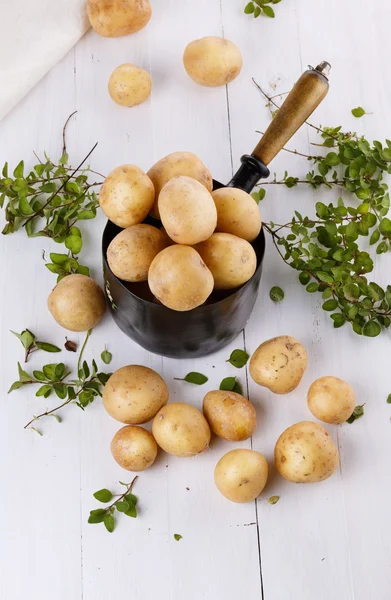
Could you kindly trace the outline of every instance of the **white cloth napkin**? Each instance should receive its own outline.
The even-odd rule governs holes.
[[[85,8],[86,0],[0,0],[0,121],[23,97],[73,46],[80,38],[89,26]]]

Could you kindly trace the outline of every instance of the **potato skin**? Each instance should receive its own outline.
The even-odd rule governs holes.
[[[213,276],[197,252],[191,247],[180,245],[174,245],[164,249],[152,261],[148,274],[148,283],[153,294],[162,304],[176,311],[188,311],[204,303],[213,290]]]
[[[87,5],[87,12],[91,26],[100,35],[106,37],[118,37],[134,33],[145,27],[151,18],[152,10],[149,0],[118,0],[88,0]]]
[[[208,450],[211,434],[208,423],[200,411],[194,407],[185,403],[179,402],[169,404],[161,409],[155,417],[152,426],[152,433],[158,445],[165,451],[170,454],[180,457],[190,457]]]
[[[213,87],[219,86],[227,84],[236,78],[240,72],[242,67],[242,58],[240,50],[235,44],[224,38],[213,36],[209,36],[190,42],[185,50],[183,58],[184,66],[189,76],[197,83],[204,86]]]
[[[166,247],[166,240],[164,234],[158,229],[150,225],[144,224],[138,224],[127,228],[118,234],[111,242],[107,251],[107,259],[111,270],[117,277],[125,281],[132,282],[146,281],[148,278],[148,271],[152,261],[158,253]]]
[[[129,107],[135,106],[140,104],[147,100],[151,93],[152,85],[151,77],[147,71],[129,63],[125,63],[117,67],[112,73],[109,79],[108,86],[109,93],[114,102],[122,106]]]
[[[287,480],[294,483],[310,483],[323,481],[332,475],[339,465],[339,453],[328,432],[319,423],[304,421],[293,425],[283,432],[276,443],[274,455],[277,471]]]
[[[228,441],[240,441],[248,439],[254,433],[256,426],[256,411],[251,402],[238,393],[228,391],[216,390],[206,394],[203,401],[203,413],[212,431],[218,436]]]
[[[156,458],[158,450],[157,445],[151,433],[142,427],[131,425],[127,425],[119,430],[114,436],[111,443],[111,452],[116,462],[123,468],[129,471],[142,471],[148,468],[152,465]]]
[[[99,200],[101,208],[108,218],[112,222],[120,227],[125,228],[142,222],[147,216],[154,202],[154,187],[148,176],[138,167],[134,165],[123,165],[114,169],[108,176],[103,184],[99,194]]]
[[[268,473],[268,465],[264,456],[256,451],[245,449],[236,449],[230,451],[221,458],[215,467],[214,476],[215,483],[220,492],[229,500],[233,502],[240,503],[250,502],[259,496],[267,483]]]
[[[299,384],[305,371],[308,360],[308,355],[303,345],[297,340],[289,336],[280,336],[266,341],[259,346],[251,357],[249,368],[250,375],[255,382],[260,385],[266,387],[276,394],[286,394],[294,390]]]
[[[308,390],[307,401],[309,409],[315,417],[324,422],[332,424],[338,424],[346,421],[352,414],[357,404],[355,395],[351,386],[344,381],[336,377],[330,376],[324,376],[313,382]]]
[[[148,171],[148,175],[153,183],[155,188],[155,202],[150,214],[156,219],[160,219],[158,204],[158,199],[160,192],[166,183],[171,179],[177,176],[188,176],[200,182],[210,193],[213,188],[213,180],[210,172],[198,156],[189,152],[174,152],[161,159]]]
[[[94,280],[82,274],[73,274],[67,276],[60,281],[52,291],[48,298],[48,308],[57,323],[66,329],[76,332],[82,332],[91,329],[97,325],[102,318],[106,308],[105,298],[102,290]]]
[[[121,368],[114,372],[109,379],[106,384],[103,391],[103,403],[106,410],[114,419],[123,423],[130,424],[142,424],[152,419],[157,413],[168,401],[169,394],[166,384],[160,375],[148,367],[137,365],[130,365]]]
[[[218,189],[212,192],[212,196],[216,206],[217,212],[217,224],[216,231],[231,234],[251,242],[259,235],[262,223],[259,207],[251,195],[242,190],[228,187]]]
[[[218,290],[223,290],[234,289],[246,283],[253,275],[257,266],[257,260],[255,252],[250,243],[245,240],[233,235],[226,233],[214,233],[205,241],[194,246],[212,273],[214,280],[214,287]]]
[[[178,244],[192,245],[209,238],[215,230],[217,222],[217,211],[211,194],[205,187],[196,180],[186,176],[179,176],[173,178],[165,184],[159,195],[158,206],[161,220],[169,237]]]

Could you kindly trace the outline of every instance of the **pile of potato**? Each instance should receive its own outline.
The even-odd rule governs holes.
[[[233,188],[223,188],[212,192],[212,176],[200,159],[194,154],[187,152],[175,152],[158,161],[146,174],[138,166],[124,165],[113,170],[105,180],[99,195],[100,206],[110,220],[123,229],[111,242],[107,251],[107,258],[110,269],[121,281],[134,283],[147,281],[155,300],[175,311],[187,311],[204,304],[214,290],[232,290],[246,283],[253,275],[257,266],[257,258],[251,243],[258,235],[262,224],[259,209],[253,198],[244,191]],[[154,225],[143,223],[149,213],[155,220]]]
[[[130,471],[141,471],[151,466],[157,457],[158,447],[169,454],[179,457],[191,457],[208,450],[212,434],[231,442],[238,442],[251,438],[256,428],[256,410],[253,404],[242,395],[231,391],[214,390],[207,393],[203,400],[202,412],[193,406],[183,402],[168,403],[169,395],[165,381],[154,371],[144,366],[132,365],[117,370],[108,380],[103,393],[103,404],[110,416],[125,424],[114,436],[111,445],[112,455],[120,466]],[[275,445],[274,457],[277,471],[290,482],[299,483],[321,482],[331,476],[339,465],[339,453],[328,432],[317,422],[305,421],[294,424],[281,434]],[[307,365],[307,354],[303,344],[288,336],[281,336],[267,341],[260,345],[251,358],[249,372],[254,381],[278,394],[288,393],[298,387]],[[242,448],[229,451],[217,463],[214,473],[215,484],[220,492],[232,502],[246,502],[254,500],[266,486],[268,475],[268,464],[264,456],[258,452]],[[329,423],[341,423],[352,414],[356,404],[353,390],[347,383],[334,377],[322,377],[312,384],[308,393],[308,407],[317,418]],[[152,433],[139,425],[152,420]]]

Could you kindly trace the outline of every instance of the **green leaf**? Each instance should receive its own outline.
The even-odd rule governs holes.
[[[242,395],[243,392],[240,384],[236,379],[236,377],[226,377],[228,378],[224,378],[220,384],[219,389],[221,390],[228,391],[232,391],[234,392]]]
[[[8,391],[8,393],[12,393],[11,392],[20,388],[23,386],[23,382],[19,381],[15,381],[11,386]]]
[[[19,362],[18,361],[18,366],[19,380],[22,382],[27,382],[31,381],[31,377],[21,366]]]
[[[130,508],[131,505],[128,502],[124,501],[118,501],[115,505],[116,509],[120,512],[127,512]]]
[[[100,502],[105,503],[107,503],[111,501],[113,497],[112,493],[107,489],[103,489],[99,490],[93,494],[94,498]]]
[[[381,327],[377,321],[373,320],[368,320],[365,324],[363,328],[363,334],[368,337],[374,337],[378,336],[381,332]]]
[[[196,372],[189,372],[183,379],[179,378],[174,378],[181,381],[185,381],[196,385],[202,385],[208,381],[208,377],[200,373]]]
[[[71,235],[67,237],[65,241],[65,245],[74,255],[79,253],[81,251],[83,243],[81,237],[75,235]]]
[[[272,287],[269,293],[270,298],[273,302],[277,303],[281,302],[284,298],[285,295],[283,290],[279,287],[277,286],[273,286],[275,287]]]
[[[322,308],[323,310],[327,311],[331,311],[335,310],[338,306],[338,304],[336,300],[334,299],[330,299],[323,303]]]
[[[22,196],[19,201],[19,209],[22,215],[28,217],[26,216],[30,216],[35,213],[34,212],[27,199],[25,196]]]
[[[313,293],[318,291],[318,287],[319,287],[317,283],[313,282],[312,282],[306,287],[306,291],[310,293]]]
[[[254,12],[254,18],[258,18],[260,16],[261,12],[261,8],[258,6],[256,6]]]
[[[334,328],[338,328],[343,326],[345,324],[346,320],[345,316],[343,314],[339,313],[335,313],[331,315],[330,315],[332,319],[334,322]]]
[[[112,374],[107,374],[102,372],[97,374],[97,377],[102,386],[105,386],[107,382],[111,375]]]
[[[299,274],[299,280],[302,285],[307,285],[311,278],[310,274],[308,272],[304,272],[304,271]]]
[[[24,160],[20,161],[16,168],[15,168],[13,172],[13,176],[16,178],[23,178],[24,170]]]
[[[387,403],[391,404],[391,394],[389,394],[387,398]]]
[[[88,378],[90,374],[90,370],[88,365],[86,361],[83,361],[83,365],[82,366],[85,378]]]
[[[105,509],[98,509],[90,511],[90,517],[89,515],[88,523],[92,524],[96,524],[101,523],[104,521],[106,514],[107,514]]]
[[[53,264],[54,263],[56,265],[63,265],[67,262],[69,258],[67,254],[50,253],[50,258]]]
[[[105,349],[101,354],[101,360],[106,364],[110,364],[110,363],[112,359],[112,353],[110,353],[105,347]]]
[[[179,534],[174,534],[174,538],[176,541],[180,541],[181,540],[183,536]]]
[[[361,107],[359,105],[359,107],[352,109],[351,112],[354,117],[359,118],[366,114],[365,110]]]
[[[131,505],[137,506],[138,499],[134,494],[130,493],[125,496],[125,500]]]
[[[349,283],[351,284],[346,284],[343,288],[343,290],[345,298],[351,301],[357,300],[360,296],[361,295],[360,288],[355,284]]]
[[[114,531],[115,525],[115,520],[112,514],[107,513],[104,518],[104,521],[103,521],[106,528],[110,533]]]
[[[245,6],[244,11],[244,13],[249,14],[250,14],[254,13],[255,7],[253,3],[254,2],[250,2]]]
[[[266,195],[266,191],[265,188],[260,187],[258,191],[253,193],[252,196],[254,200],[255,200],[257,204],[264,199]]]
[[[380,233],[378,229],[375,229],[371,235],[369,242],[370,245],[374,245],[375,244],[379,241],[380,237]]]
[[[248,353],[243,350],[239,349],[235,349],[231,354],[229,359],[226,361],[228,362],[233,366],[239,369],[246,365],[248,361],[249,357]]]
[[[89,210],[82,210],[78,215],[78,219],[81,220],[87,220],[95,218],[96,214],[93,211]]]
[[[46,384],[42,386],[41,386],[36,393],[36,396],[41,396],[48,397],[50,394],[52,390],[52,386]]]
[[[53,381],[54,381],[56,376],[55,373],[57,365],[58,364],[48,364],[43,367],[43,373],[46,379],[46,380]]]
[[[335,166],[339,164],[340,162],[339,155],[334,152],[329,152],[324,159],[327,165],[331,166]]]
[[[43,372],[38,370],[34,370],[33,373],[34,378],[38,380],[39,381],[46,381],[46,378]]]
[[[55,365],[54,376],[56,381],[57,381],[61,380],[64,375],[65,371],[65,365],[62,363],[57,363],[59,364]]]
[[[61,349],[58,347],[52,344],[44,342],[37,341],[36,344],[37,348],[44,351],[52,353],[61,352]]]
[[[263,5],[262,8],[264,15],[268,17],[273,18],[275,17],[275,13],[273,9],[269,6],[267,5]]]
[[[274,505],[279,501],[280,497],[281,496],[272,496],[268,498],[268,503],[272,505]]]
[[[85,275],[86,276],[90,276],[90,271],[88,267],[81,265],[80,264],[76,270],[76,273]]]
[[[64,400],[67,396],[67,386],[63,384],[57,384],[54,386],[54,390],[56,394],[60,399]]]
[[[380,223],[379,228],[381,235],[382,235],[386,237],[391,237],[391,220],[386,217],[382,219]]]
[[[130,517],[135,518],[137,517],[137,509],[135,505],[130,505],[130,508],[125,512],[124,513],[125,515]]]
[[[351,416],[346,422],[350,424],[354,422],[356,420],[364,415],[364,405],[359,405],[357,406],[356,406]]]
[[[11,333],[17,337],[21,342],[23,346],[25,349],[29,349],[32,344],[33,344],[35,339],[35,335],[30,332],[30,331],[26,329],[20,334],[17,333],[11,330]]]
[[[81,237],[81,232],[79,228],[75,226],[72,226],[70,229],[70,233],[71,235],[75,235]]]
[[[44,265],[46,266],[46,268],[53,273],[60,275],[64,275],[65,273],[63,267],[49,263],[48,263]]]
[[[8,162],[6,162],[3,167],[2,172],[3,177],[6,178],[8,177]]]
[[[319,279],[323,282],[325,283],[332,284],[334,281],[333,277],[327,273],[326,273],[323,271],[318,271],[316,274]]]

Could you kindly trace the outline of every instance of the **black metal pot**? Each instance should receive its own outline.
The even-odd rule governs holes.
[[[226,292],[214,292],[205,304],[190,311],[180,312],[168,308],[157,302],[149,290],[147,283],[129,284],[118,279],[109,268],[106,255],[108,246],[121,229],[108,220],[103,234],[102,247],[106,297],[114,320],[121,330],[140,345],[149,351],[169,357],[182,358],[191,358],[203,356],[215,352],[231,342],[244,328],[251,314],[257,297],[262,271],[262,266],[265,250],[265,238],[263,230],[252,244],[257,256],[257,268],[252,278],[237,290]],[[270,175],[266,166],[308,117],[325,96],[328,89],[327,77],[330,67],[327,63],[321,63],[317,68],[308,70],[301,76],[252,154],[242,157],[242,165],[228,185],[250,192],[259,180]],[[156,220],[149,218],[144,222],[154,225],[161,225]],[[214,189],[224,186],[218,182],[214,181]]]

